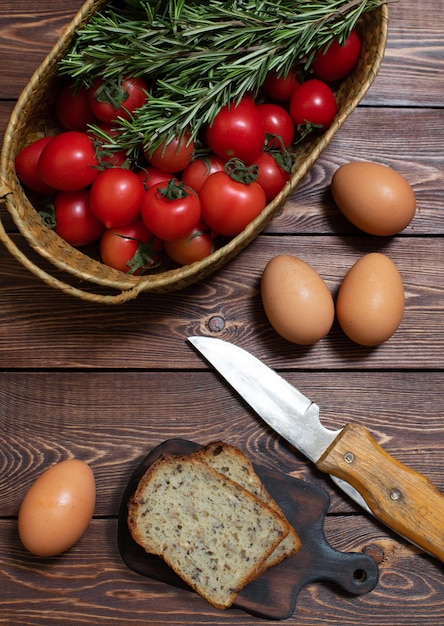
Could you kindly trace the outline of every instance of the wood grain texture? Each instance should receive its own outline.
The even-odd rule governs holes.
[[[2,97],[9,99],[16,99],[34,72],[61,35],[65,27],[74,16],[76,11],[82,6],[82,0],[72,0],[68,2],[61,0],[52,0],[48,3],[43,4],[37,0],[32,1],[2,2],[0,9],[0,56],[2,60],[0,68],[0,81],[2,85]]]
[[[0,247],[0,624],[11,626],[133,624],[137,626],[256,625],[268,623],[239,610],[218,611],[194,594],[140,576],[125,567],[117,548],[117,518],[122,494],[134,469],[150,449],[168,438],[180,437],[203,443],[221,438],[243,449],[253,461],[324,488],[331,498],[325,525],[326,538],[336,550],[365,552],[375,558],[380,570],[379,584],[369,595],[351,597],[329,584],[310,584],[299,593],[295,614],[284,623],[290,626],[442,626],[444,610],[443,566],[363,512],[303,456],[271,431],[187,344],[186,336],[200,334],[220,336],[246,348],[278,371],[320,406],[323,425],[334,430],[351,421],[367,428],[386,452],[428,478],[443,494],[444,406],[444,124],[442,95],[444,60],[444,3],[431,0],[390,2],[389,40],[381,71],[365,98],[264,233],[236,259],[203,282],[169,295],[142,295],[135,301],[116,307],[84,303],[45,286]],[[400,329],[386,344],[370,350],[348,342],[336,323],[327,338],[308,349],[292,345],[279,338],[265,319],[260,298],[260,277],[267,260],[280,253],[296,254],[315,267],[335,294],[346,271],[361,255],[373,251],[386,252],[399,267],[406,290],[406,310]],[[21,499],[35,479],[52,464],[75,456],[90,463],[97,482],[97,504],[93,521],[81,541],[63,556],[47,559],[34,558],[21,546],[17,533],[17,516]],[[413,184],[419,211],[404,233],[389,239],[370,238],[353,228],[336,210],[328,188],[336,167],[353,159],[377,160],[398,170]],[[0,7],[0,137],[4,132],[17,97],[83,0],[4,0]],[[1,218],[14,240],[27,251],[27,246],[1,204]]]
[[[174,588],[141,576],[127,569],[120,558],[116,545],[117,525],[115,520],[94,520],[80,542],[67,555],[44,560],[35,558],[25,552],[16,537],[16,524],[14,520],[0,520],[0,574],[8,583],[8,593],[0,595],[0,623],[17,626],[32,624],[46,626],[50,623],[60,625],[108,623],[146,625],[214,624],[235,626],[273,623],[296,624],[303,626],[341,624],[416,626],[417,620],[429,626],[438,626],[442,615],[442,570],[431,558],[421,555],[413,548],[394,541],[383,531],[375,531],[365,518],[358,516],[352,517],[329,517],[324,528],[332,546],[344,551],[377,551],[379,557],[380,581],[372,593],[358,598],[341,592],[331,584],[310,584],[301,591],[294,617],[284,622],[269,622],[250,616],[239,610],[220,611],[211,607],[194,593]],[[91,567],[91,554],[94,554],[94,568]],[[402,611],[398,610],[402,596]]]
[[[442,106],[442,22],[444,15],[444,6],[434,0],[428,0],[418,3],[409,1],[391,2],[389,9],[389,43],[381,70],[374,86],[365,97],[364,104],[383,106]],[[82,0],[52,0],[44,5],[38,0],[20,0],[16,2],[4,1],[0,7],[0,53],[2,57],[0,76],[3,97],[16,98],[38,65],[57,40],[65,26],[82,5]],[[18,50],[24,54],[17,55]]]
[[[444,183],[444,129],[442,121],[442,109],[424,109],[419,118],[417,109],[382,109],[358,107],[324,152],[281,212],[266,229],[266,233],[307,234],[361,234],[342,215],[334,204],[330,191],[330,183],[334,172],[341,164],[354,160],[373,160],[390,166],[406,177],[415,192],[418,210],[412,223],[403,231],[403,235],[442,235],[444,231],[444,217],[441,201],[441,194]],[[13,107],[13,102],[0,101],[0,133],[3,137]],[[0,214],[7,230],[13,232],[18,230],[2,204]],[[412,132],[406,135],[404,130],[411,127]],[[418,142],[419,132],[422,138]]]
[[[444,310],[443,303],[444,281],[444,240],[440,238],[415,237],[413,251],[411,240],[405,236],[386,241],[360,237],[317,236],[260,237],[242,254],[207,280],[172,295],[141,294],[136,301],[114,307],[90,305],[62,295],[43,285],[4,252],[3,272],[0,276],[0,290],[4,304],[1,315],[5,316],[5,324],[0,326],[0,368],[12,363],[17,367],[174,367],[178,363],[201,368],[206,366],[184,345],[187,335],[214,334],[236,342],[260,355],[263,349],[270,353],[273,366],[334,368],[417,367],[433,368],[442,367],[444,358]],[[268,260],[280,253],[294,254],[314,266],[334,294],[349,268],[364,254],[373,251],[385,252],[401,271],[406,293],[405,315],[399,329],[389,341],[374,349],[358,346],[347,339],[336,323],[327,338],[308,348],[290,344],[276,335],[265,317],[260,298],[260,276]],[[11,346],[11,334],[16,339]],[[36,298],[41,305],[35,308]]]
[[[313,481],[327,489],[332,497],[332,512],[358,509],[300,454],[269,429],[215,373],[210,371],[177,370],[155,371],[148,368],[144,371],[65,371],[61,370],[0,372],[1,403],[0,408],[0,465],[3,469],[0,478],[2,515],[14,516],[25,493],[37,476],[54,463],[73,456],[88,462],[94,470],[98,484],[96,513],[100,516],[116,516],[125,483],[142,458],[153,447],[170,438],[179,437],[203,444],[222,438],[241,448],[258,464],[276,468],[297,478]],[[442,422],[442,372],[327,372],[310,370],[282,372],[283,376],[320,406],[322,423],[328,428],[337,429],[350,422],[367,427],[381,446],[401,462],[424,474],[444,492],[444,479],[441,462],[444,451],[444,426]]]
[[[386,51],[382,70],[378,76],[375,88],[368,93],[365,102],[382,106],[394,106],[398,107],[411,106],[442,106],[442,74],[444,62],[442,52],[442,22],[444,6],[432,0],[425,0],[417,3],[395,2],[389,4],[389,44]]]
[[[429,553],[444,562],[444,532],[442,524],[444,516],[444,495],[424,476],[398,461],[377,444],[369,431],[359,424],[347,424],[335,440],[316,463],[318,469],[348,482],[361,494],[374,515],[392,529]]]

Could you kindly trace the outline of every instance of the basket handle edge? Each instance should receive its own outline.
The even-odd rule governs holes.
[[[68,284],[47,272],[32,261],[22,252],[10,237],[6,231],[0,216],[0,239],[12,256],[14,256],[23,266],[49,286],[56,288],[69,295],[77,297],[83,300],[97,303],[114,304],[122,303],[135,298],[139,293],[140,289],[137,286],[114,295],[104,295],[86,291]],[[8,195],[13,192],[3,184],[0,188],[0,201],[6,204]]]

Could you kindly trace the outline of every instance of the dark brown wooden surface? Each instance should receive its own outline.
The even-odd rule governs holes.
[[[442,563],[424,554],[363,513],[289,445],[271,432],[185,343],[189,334],[219,335],[252,351],[320,404],[324,425],[335,429],[352,420],[367,426],[387,451],[427,476],[444,492],[443,454],[444,356],[444,78],[444,4],[434,1],[401,0],[390,5],[389,41],[382,68],[369,93],[326,150],[283,211],[249,248],[223,269],[201,283],[169,295],[142,295],[135,301],[115,307],[85,303],[43,285],[0,247],[0,623],[16,626],[27,624],[249,625],[267,623],[239,610],[217,611],[194,594],[144,578],[127,569],[119,556],[116,539],[118,509],[125,485],[141,458],[154,446],[168,438],[181,437],[203,443],[220,437],[243,448],[254,462],[280,470],[327,489],[332,501],[325,527],[328,540],[335,549],[371,553],[380,565],[380,580],[374,591],[361,597],[348,596],[330,584],[310,584],[300,593],[294,616],[283,623],[296,625],[433,626],[444,624],[444,580]],[[348,342],[336,325],[328,337],[311,348],[296,347],[278,338],[265,320],[259,293],[260,274],[268,258],[283,252],[299,255],[322,274],[334,293],[348,268],[363,253],[375,250],[386,251],[399,267],[406,287],[406,311],[401,327],[392,339],[378,349],[364,349]],[[27,489],[41,472],[57,461],[78,456],[92,465],[98,486],[95,516],[84,538],[65,555],[45,560],[26,553],[17,537],[17,511]],[[341,163],[358,158],[378,160],[394,167],[409,179],[417,196],[419,212],[403,234],[385,241],[360,234],[337,214],[327,190],[333,172]],[[0,6],[0,137],[4,132],[16,98],[82,1],[3,0]],[[18,242],[20,238],[2,205],[2,220]]]

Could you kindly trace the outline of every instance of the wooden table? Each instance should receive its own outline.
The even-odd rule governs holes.
[[[299,454],[269,430],[186,344],[187,335],[216,335],[249,349],[321,405],[324,425],[336,428],[351,420],[367,426],[387,451],[426,475],[444,491],[443,457],[444,275],[444,119],[443,112],[444,6],[441,2],[404,0],[390,5],[389,41],[382,68],[370,92],[317,162],[283,212],[251,246],[227,266],[203,282],[169,295],[142,295],[136,300],[116,307],[86,303],[43,285],[2,248],[0,252],[0,622],[8,625],[117,624],[261,624],[265,621],[238,610],[218,611],[194,594],[145,578],[129,570],[121,560],[116,543],[117,514],[123,490],[135,467],[150,448],[169,438],[180,437],[202,443],[221,438],[244,449],[254,461],[325,488],[332,500],[325,526],[327,539],[336,550],[365,552],[374,556],[380,567],[380,582],[370,594],[350,597],[331,584],[308,584],[299,595],[294,616],[284,623],[307,626],[316,624],[410,626],[444,624],[443,565],[410,545],[357,508]],[[405,282],[406,314],[396,335],[378,349],[365,349],[349,342],[336,325],[328,337],[309,349],[281,341],[266,321],[260,302],[259,280],[266,261],[279,253],[297,254],[321,273],[334,293],[352,262],[368,251],[384,251],[397,263]],[[61,556],[43,560],[26,553],[17,536],[17,512],[25,492],[41,472],[57,462],[74,456],[90,463],[97,481],[97,502],[94,519],[80,543]],[[339,165],[353,159],[377,160],[393,167],[407,177],[416,192],[419,211],[410,226],[398,236],[386,240],[368,237],[356,231],[337,213],[327,192],[332,174]],[[21,1],[3,0],[0,9],[0,128],[2,137],[17,96],[80,5],[82,0]],[[14,226],[2,207],[2,217],[15,238]]]

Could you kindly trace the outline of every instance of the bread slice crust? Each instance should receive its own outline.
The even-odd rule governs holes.
[[[198,593],[214,606],[224,609],[230,607],[238,592],[256,576],[269,556],[290,530],[288,522],[274,509],[237,482],[191,455],[183,456],[166,455],[158,459],[145,473],[128,505],[128,526],[133,539],[148,552],[159,556]]]
[[[269,493],[262,481],[255,471],[254,466],[244,452],[234,446],[222,441],[215,441],[208,444],[190,456],[201,460],[240,484],[275,510],[286,519],[278,504]],[[302,545],[295,529],[291,525],[288,535],[282,540],[257,571],[257,576],[284,559],[297,553]]]

